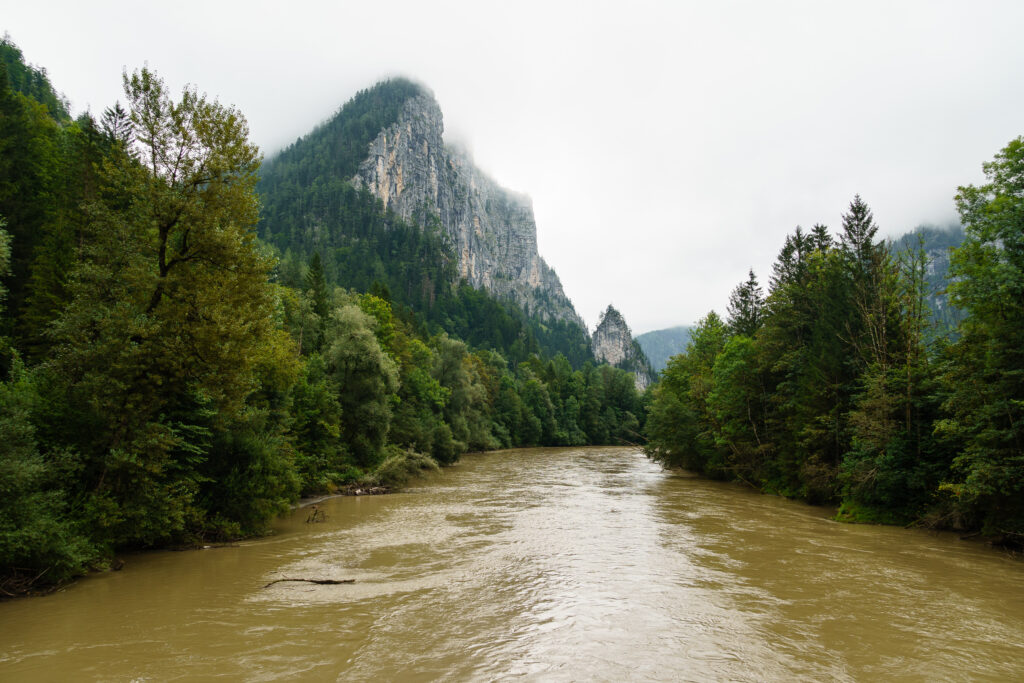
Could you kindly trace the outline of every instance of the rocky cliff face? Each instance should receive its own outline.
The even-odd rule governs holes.
[[[619,311],[610,305],[602,315],[600,322],[592,336],[592,346],[595,358],[614,366],[634,373],[637,390],[642,392],[655,380],[655,374],[647,358],[640,347],[633,339],[629,328]]]
[[[965,238],[965,233],[961,226],[954,224],[943,227],[923,225],[893,241],[890,245],[893,255],[897,257],[913,255],[919,249],[923,249],[927,263],[925,275],[926,293],[926,302],[933,321],[943,327],[953,328],[965,318],[965,312],[953,306],[946,292],[949,282],[950,250],[960,246]]]
[[[460,275],[475,287],[484,288],[498,296],[512,299],[530,313],[546,320],[572,321],[585,327],[563,290],[557,275],[538,254],[535,222],[530,198],[503,189],[478,169],[466,153],[443,143],[443,115],[432,95],[424,93],[406,101],[396,123],[380,132],[370,145],[368,157],[360,166],[352,183],[357,187],[366,187],[390,209],[406,219],[422,217],[424,211],[435,214],[451,239],[456,252]]]

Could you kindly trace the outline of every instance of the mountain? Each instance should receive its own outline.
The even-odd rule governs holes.
[[[945,291],[948,284],[948,272],[950,264],[950,251],[961,244],[966,236],[963,229],[958,223],[940,227],[925,224],[920,226],[891,242],[890,249],[897,255],[908,250],[923,249],[928,263],[925,277],[927,292],[926,302],[933,320],[941,329],[954,330],[958,323],[965,318],[965,313],[951,304]]]
[[[657,376],[640,345],[632,338],[630,330],[619,310],[610,305],[603,314],[592,336],[592,343],[595,359],[634,373],[637,390],[642,391],[655,381]]]
[[[536,226],[529,198],[501,188],[475,166],[466,153],[444,143],[441,109],[427,89],[406,79],[391,79],[358,93],[327,121],[264,163],[259,189],[263,204],[258,234],[281,252],[280,278],[287,284],[301,287],[310,257],[319,255],[327,282],[353,289],[378,292],[413,311],[434,331],[445,331],[480,348],[495,348],[517,363],[536,351],[551,356],[562,352],[576,368],[593,358],[587,329],[563,291],[559,279],[537,252]]]
[[[429,92],[422,90],[404,102],[395,122],[380,131],[370,144],[368,154],[353,178],[354,188],[365,187],[389,209],[407,221],[415,219],[425,211],[436,216],[455,249],[458,277],[466,279],[470,284],[516,302],[527,312],[546,320],[572,321],[582,326],[583,322],[566,296],[556,274],[539,255],[537,248],[537,229],[530,198],[501,187],[476,167],[467,152],[447,144],[443,141],[443,117],[439,105]]]
[[[677,326],[670,328],[653,331],[638,335],[635,339],[640,345],[655,371],[659,372],[665,368],[670,357],[685,351],[690,339],[692,326]]]

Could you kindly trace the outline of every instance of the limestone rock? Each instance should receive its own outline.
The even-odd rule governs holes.
[[[592,336],[592,346],[594,355],[597,360],[634,373],[637,390],[642,392],[655,380],[656,376],[647,358],[637,342],[633,339],[629,328],[620,312],[610,305],[602,315],[599,323]]]
[[[475,287],[483,288],[500,297],[512,299],[529,313],[545,320],[573,321],[585,328],[584,323],[565,294],[557,275],[540,256],[537,249],[536,225],[530,198],[501,187],[476,167],[467,153],[443,142],[443,115],[433,96],[425,92],[406,101],[396,123],[381,131],[369,147],[369,153],[353,180],[355,187],[365,187],[399,216],[424,222],[425,215],[434,214],[451,240],[458,262],[459,274]]]

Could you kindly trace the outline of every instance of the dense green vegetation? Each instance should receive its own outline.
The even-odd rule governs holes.
[[[948,290],[950,261],[950,252],[964,241],[965,235],[963,228],[958,223],[942,227],[922,225],[892,242],[890,246],[896,256],[903,252],[923,250],[929,261],[925,276],[925,302],[933,323],[932,330],[935,334],[956,336],[956,327],[963,321],[965,314],[963,310],[952,304]]]
[[[952,305],[947,290],[950,251],[961,244],[964,238],[964,231],[958,223],[945,226],[921,225],[889,244],[895,258],[905,257],[910,253],[923,249],[929,261],[925,276],[925,302],[930,316],[935,324],[932,330],[937,335],[955,334],[956,325],[964,318],[963,311]],[[689,342],[692,326],[685,325],[644,333],[636,337],[655,370],[659,372],[665,369],[670,358],[685,351]]]
[[[711,311],[696,327],[685,352],[672,358],[653,394],[647,426],[649,455],[662,462],[813,502],[840,504],[839,517],[846,520],[906,523],[979,530],[1007,544],[1020,545],[1024,538],[1024,305],[1024,140],[1016,139],[984,166],[989,184],[960,188],[956,201],[967,237],[952,252],[948,289],[954,306],[966,316],[949,335],[949,317],[932,317],[926,305],[936,288],[923,247],[881,243],[871,211],[858,196],[848,208],[837,241],[822,225],[787,236],[774,267],[766,297],[753,273],[733,291],[726,321]]]
[[[693,331],[685,353],[672,357],[650,400],[637,394],[631,372],[593,363],[585,332],[573,324],[545,322],[456,280],[452,250],[429,210],[408,222],[386,212],[375,198],[348,183],[366,145],[419,87],[395,80],[359,94],[331,120],[264,166],[241,114],[188,88],[176,100],[148,68],[124,76],[127,105],[72,119],[42,70],[28,66],[7,38],[0,45],[0,529],[0,594],[16,594],[103,566],[118,549],[187,544],[256,534],[300,495],[332,491],[353,483],[392,486],[473,450],[520,446],[634,443],[646,430],[653,458],[814,502],[841,503],[842,518],[977,529],[1012,543],[1024,539],[1024,241],[1024,140],[1015,140],[986,166],[987,185],[962,187],[956,198],[966,236],[950,257],[950,315],[934,316],[927,307],[939,286],[921,246],[878,242],[872,214],[859,197],[850,205],[837,240],[822,225],[787,236],[765,293],[753,272],[735,289],[725,321],[712,311]]]
[[[476,348],[497,350],[515,365],[535,354],[551,357],[562,353],[576,370],[593,359],[585,329],[566,321],[543,321],[528,315],[512,301],[502,301],[465,284],[455,287],[456,267],[454,253],[435,213],[426,207],[410,222],[382,209],[381,203],[364,188],[357,190],[350,182],[377,132],[396,121],[404,101],[421,93],[420,87],[404,79],[392,79],[357,94],[331,119],[265,163],[258,188],[263,204],[259,226],[260,238],[277,248],[281,256],[280,281],[292,287],[301,287],[303,268],[313,256],[320,260],[326,282],[347,288],[384,294],[402,318],[411,322],[421,334],[449,333]]]
[[[241,114],[188,88],[176,100],[147,68],[124,76],[127,106],[114,105],[97,121],[85,114],[73,122],[44,104],[60,100],[49,87],[19,93],[0,66],[0,251],[0,321],[0,595],[61,581],[107,561],[119,549],[195,543],[259,533],[300,494],[332,491],[353,482],[390,486],[473,449],[636,441],[645,411],[628,372],[582,362],[577,370],[563,354],[543,354],[544,336],[560,332],[451,279],[451,255],[435,225],[403,224],[345,184],[315,195],[333,202],[330,245],[266,230],[271,246],[258,240],[260,157]],[[340,130],[357,141],[326,152],[322,162],[351,166],[354,147],[386,119],[395,99],[362,110],[357,123]],[[288,214],[277,201],[268,203],[269,226],[286,224]]]
[[[21,93],[44,105],[51,116],[61,122],[70,120],[68,101],[54,90],[45,69],[35,67],[25,62],[22,52],[12,41],[6,33],[0,41],[0,61],[5,69],[10,88],[16,92]]]

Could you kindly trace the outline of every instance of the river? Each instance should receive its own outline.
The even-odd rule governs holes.
[[[733,680],[1024,680],[1024,562],[950,534],[834,523],[824,509],[663,470],[631,448],[524,449],[471,456],[397,495],[330,499],[320,504],[327,521],[307,524],[308,510],[298,510],[278,523],[274,535],[225,548],[132,555],[123,570],[90,576],[49,597],[0,603],[0,680],[361,680]],[[331,585],[272,581],[279,578],[355,579],[355,584]]]

